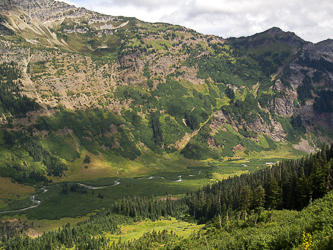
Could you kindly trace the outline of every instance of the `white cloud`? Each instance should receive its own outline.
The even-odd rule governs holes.
[[[113,15],[132,16],[144,21],[155,22],[165,22],[182,25],[193,29],[205,34],[213,34],[221,36],[225,38],[232,36],[236,37],[241,36],[246,36],[261,32],[274,26],[279,27],[285,31],[292,31],[302,38],[313,42],[317,42],[329,38],[333,32],[333,1],[329,0],[321,0],[317,1],[311,0],[253,0],[249,1],[243,0],[222,0],[218,1],[208,0],[162,0],[158,1],[154,0],[65,0],[65,2],[103,13]]]

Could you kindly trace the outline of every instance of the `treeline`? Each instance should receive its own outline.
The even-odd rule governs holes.
[[[111,112],[99,109],[81,110],[77,110],[74,112],[61,108],[61,112],[56,113],[51,117],[42,116],[37,118],[36,124],[33,126],[39,130],[56,131],[65,127],[72,129],[82,145],[90,152],[97,155],[102,145],[116,153],[131,160],[132,160],[141,155],[141,152],[136,145],[137,139],[135,136],[133,141],[132,136],[133,131],[127,126],[129,126],[123,118]],[[109,128],[114,125],[115,133]],[[140,119],[140,115],[135,117]]]
[[[69,248],[75,247],[75,249],[145,249],[162,244],[168,245],[168,243],[180,238],[171,231],[170,233],[166,231],[146,233],[140,239],[128,242],[122,242],[121,239],[117,242],[112,241],[103,235],[107,232],[113,234],[120,233],[120,229],[119,225],[124,224],[128,224],[148,218],[155,220],[159,219],[163,216],[170,216],[178,218],[182,215],[187,213],[187,207],[184,203],[180,203],[169,198],[162,200],[134,197],[132,198],[124,198],[118,201],[109,209],[103,211],[98,214],[91,217],[88,221],[80,223],[74,226],[67,225],[62,228],[51,232],[45,233],[40,237],[33,239],[27,236],[22,236],[22,231],[16,231],[13,229],[8,233],[0,235],[0,248],[8,249],[56,249],[64,247]],[[69,188],[70,192],[80,192],[83,187],[73,184]],[[62,192],[69,189],[67,184],[62,184]]]
[[[25,145],[25,149],[34,160],[36,162],[41,162],[46,166],[47,170],[47,175],[52,176],[62,176],[64,171],[68,169],[67,165],[62,162],[61,161],[58,157],[52,156],[48,151],[44,149],[40,142],[39,143],[38,137],[23,137],[22,143]]]
[[[74,183],[70,186],[68,186],[68,183],[62,183],[61,186],[62,188],[60,192],[60,195],[66,195],[70,193],[68,192],[76,192],[82,194],[87,194],[87,189],[84,187],[76,183]]]
[[[33,100],[27,97],[20,94],[20,90],[19,85],[21,83],[19,79],[21,77],[21,73],[16,63],[12,62],[10,63],[4,63],[0,64],[0,115],[5,114],[5,115],[9,114],[14,115],[25,115],[29,111],[35,110],[39,108],[39,105]]]
[[[223,250],[234,249],[256,249],[260,250],[265,249],[275,250],[286,249],[312,249],[325,250],[332,249],[333,243],[333,234],[332,227],[333,219],[332,215],[333,207],[333,191],[330,191],[324,198],[316,200],[307,207],[301,211],[279,210],[265,211],[259,215],[252,214],[245,220],[236,215],[231,217],[227,220],[225,218],[214,220],[214,224],[206,225],[206,231],[201,231],[186,238],[174,243],[172,248],[160,248],[163,249],[190,249],[194,250],[209,249],[219,249]]]
[[[120,229],[118,225],[132,222],[132,220],[123,216],[115,215],[108,212],[101,212],[100,214],[91,217],[88,221],[72,226],[68,223],[67,225],[60,229],[43,234],[42,236],[35,239],[28,236],[23,236],[19,233],[15,234],[11,239],[6,236],[2,236],[0,243],[0,248],[8,250],[15,249],[34,250],[55,249],[59,249],[63,247],[67,248],[84,249],[110,249],[112,242],[102,233],[107,232],[114,233],[119,232]]]
[[[244,221],[236,216],[230,217],[230,220],[215,220],[212,224],[208,225],[202,230],[192,233],[189,237],[185,238],[178,237],[171,231],[166,231],[158,232],[154,231],[146,233],[138,239],[125,242],[120,238],[117,242],[112,241],[102,234],[106,232],[119,233],[120,229],[117,224],[132,223],[131,219],[121,216],[113,215],[108,212],[104,212],[91,218],[89,221],[81,223],[75,226],[67,225],[56,231],[45,233],[40,237],[33,239],[28,236],[22,236],[17,234],[12,238],[3,237],[0,243],[0,248],[8,250],[13,249],[21,250],[26,249],[60,249],[64,248],[87,249],[126,249],[130,250],[145,249],[194,249],[277,249],[331,249],[333,242],[333,237],[332,227],[333,219],[332,215],[333,203],[333,192],[329,192],[324,198],[316,200],[300,212],[284,210],[278,211],[274,210],[261,213],[259,218],[252,215]]]
[[[257,172],[227,179],[212,185],[207,186],[177,201],[168,198],[164,200],[149,199],[138,197],[120,199],[107,210],[102,211],[87,221],[74,226],[68,225],[57,231],[49,232],[36,239],[18,234],[2,235],[0,246],[5,249],[53,249],[63,247],[81,249],[155,249],[159,247],[163,249],[200,249],[212,247],[222,249],[291,249],[297,247],[301,244],[311,244],[313,238],[317,249],[325,249],[332,244],[332,230],[328,228],[332,223],[333,192],[331,192],[324,199],[313,202],[315,199],[323,197],[332,189],[333,165],[333,146],[323,146],[322,151],[297,160],[285,161]],[[148,233],[139,239],[128,242],[112,242],[103,234],[107,232],[120,233],[118,225],[148,218],[156,220],[164,216],[183,217],[192,216],[200,223],[208,222],[206,226],[207,232],[201,231],[185,239],[180,239],[173,234],[165,231]],[[80,192],[80,187],[74,184],[69,189],[73,192]],[[308,208],[301,212],[294,211],[302,209],[310,204]],[[64,185],[63,189],[68,187]]]
[[[27,223],[21,224],[20,218],[19,221],[15,222],[5,221],[1,221],[0,219],[0,239],[8,238],[6,239],[8,239],[15,236],[18,233],[23,233],[23,230],[27,230],[28,228],[28,227]],[[1,248],[1,244],[0,242],[0,246]]]
[[[62,176],[64,171],[68,169],[67,165],[61,161],[58,157],[52,155],[45,149],[44,149],[37,136],[32,136],[27,133],[20,131],[9,131],[5,129],[4,132],[4,142],[7,147],[11,148],[17,145],[27,151],[32,158],[33,158],[34,162],[41,162],[46,168],[46,172],[48,176]],[[24,182],[38,182],[43,181],[46,185],[49,181],[44,175],[44,171],[40,171],[32,170],[26,167],[27,166],[22,166],[17,163],[13,164],[9,163],[4,166],[0,167],[0,172],[1,176],[10,177],[21,183]]]
[[[162,217],[166,217],[170,216],[172,217],[179,218],[187,214],[188,210],[187,206],[183,200],[178,201],[173,200],[169,197],[163,200],[157,200],[153,198],[149,199],[142,197],[132,197],[134,198],[127,197],[129,198],[124,198],[117,201],[115,203],[110,210],[114,213],[120,214],[132,217],[135,221],[139,221],[143,219],[148,218],[155,221]]]
[[[169,232],[165,230],[157,232],[155,231],[145,233],[138,239],[126,242],[121,240],[121,237],[117,242],[109,240],[105,235],[100,236],[99,234],[103,234],[104,232],[119,233],[121,228],[116,225],[118,224],[131,223],[130,219],[123,217],[109,214],[107,215],[100,215],[98,220],[94,219],[84,223],[80,223],[75,226],[70,226],[69,223],[61,229],[60,228],[56,231],[45,233],[40,237],[33,239],[28,236],[21,236],[17,234],[12,238],[8,240],[5,236],[0,243],[0,247],[6,250],[16,249],[19,250],[36,250],[53,249],[72,248],[85,250],[98,249],[155,249],[163,244],[166,249],[171,249],[175,241],[182,239],[173,232]]]
[[[215,184],[206,186],[193,193],[189,194],[184,198],[189,208],[189,213],[200,223],[204,223],[220,215],[224,217],[233,213],[239,213],[246,217],[252,211],[259,213],[264,209],[283,209],[300,210],[309,204],[311,200],[323,197],[333,186],[333,146],[324,146],[321,152],[310,155],[299,160],[288,160],[256,172],[251,174],[245,174],[220,181]]]

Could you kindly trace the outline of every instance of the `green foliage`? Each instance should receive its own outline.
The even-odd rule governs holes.
[[[310,77],[306,75],[303,80],[301,85],[297,88],[298,99],[303,106],[308,98],[309,99],[312,98],[311,90],[313,90],[313,87],[311,83],[311,79]]]
[[[132,217],[135,221],[139,221],[143,219],[148,218],[154,221],[159,219],[162,217],[166,217],[170,216],[178,218],[184,216],[187,212],[188,207],[186,205],[183,200],[179,201],[175,201],[170,198],[166,198],[165,200],[160,200],[158,201],[154,199],[148,199],[144,197],[135,197],[131,198],[130,197],[121,199],[115,202],[110,211],[117,214],[121,214],[123,215]]]
[[[186,127],[182,126],[172,117],[168,115],[161,115],[160,118],[162,133],[164,135],[163,138],[164,145],[167,146],[167,147],[166,151],[171,152],[177,149],[171,146],[177,141],[184,136],[186,131]]]
[[[220,214],[224,216],[231,211],[247,211],[252,210],[259,211],[264,203],[267,209],[282,209],[284,208],[301,210],[309,204],[311,194],[316,198],[322,198],[333,186],[331,177],[333,169],[333,144],[330,148],[325,146],[322,151],[308,157],[295,161],[284,161],[270,168],[266,168],[250,174],[246,174],[217,182],[217,183],[203,187],[195,193],[189,194],[184,198],[189,208],[190,215],[195,217],[200,223],[205,223]],[[252,196],[256,191],[259,184],[264,188],[265,198],[261,197],[261,202],[258,202],[258,197]],[[247,186],[246,190],[243,189]]]
[[[276,144],[269,136],[265,135],[264,136],[266,140],[269,145],[269,149],[274,150],[278,147],[277,146]]]
[[[257,99],[260,104],[261,107],[264,108],[268,106],[269,102],[273,100],[276,96],[277,98],[277,93],[275,92],[270,91],[270,87],[272,86],[272,82],[271,82],[267,79],[265,79],[262,83],[261,81],[257,92]]]
[[[57,136],[53,133],[50,133],[47,139],[43,140],[43,143],[49,151],[63,159],[67,160],[65,161],[73,162],[75,159],[80,158],[80,154],[79,154],[74,146],[75,145],[71,145],[70,141],[72,141],[72,137],[61,136]]]
[[[321,57],[319,60],[314,60],[310,59],[309,55],[307,54],[303,57],[299,57],[298,59],[298,63],[302,66],[310,67],[318,70],[319,71],[324,72],[328,71],[333,72],[333,63]]]
[[[267,203],[267,207],[271,209],[280,209],[282,204],[282,190],[276,178],[274,178],[270,181],[269,186],[267,192],[267,199],[266,197]]]
[[[47,61],[37,61],[39,62],[29,63],[30,67],[30,69],[31,73],[44,73],[47,69],[46,64],[45,66],[46,62]]]
[[[240,144],[240,139],[236,134],[229,131],[226,131],[220,130],[214,137],[215,140],[217,145],[221,145],[223,149],[222,150],[221,156],[223,156],[232,157],[234,154],[233,149],[236,145]]]
[[[90,156],[86,155],[84,160],[83,161],[84,163],[89,164],[90,162]]]
[[[20,153],[18,155],[19,161],[9,162],[11,161],[5,161],[5,165],[0,168],[0,175],[4,177],[10,177],[18,182],[23,183],[27,183],[42,182],[47,183],[48,179],[44,176],[46,172],[50,176],[62,176],[64,171],[68,169],[67,165],[62,162],[59,158],[55,156],[50,154],[42,145],[37,137],[33,137],[26,134],[21,131],[15,132],[9,132],[5,130],[4,133],[4,137],[6,144],[10,143],[11,151],[17,151]],[[36,163],[31,166],[32,167],[28,167],[26,162],[28,154],[32,159]],[[41,163],[46,169],[38,167]],[[23,159],[23,164],[20,163]]]
[[[290,123],[295,130],[302,129],[304,130],[303,123],[300,115],[294,115],[291,117],[291,121]]]
[[[263,113],[265,113],[259,109],[257,101],[254,96],[250,93],[247,93],[244,101],[238,99],[233,103],[227,106],[222,106],[223,110],[232,116],[234,120],[238,121],[240,123],[243,119],[248,122],[253,123],[258,117],[258,113],[259,111]]]
[[[89,220],[74,226],[67,225],[56,231],[48,232],[35,239],[23,237],[18,234],[6,234],[8,227],[0,227],[1,247],[5,249],[34,249],[57,248],[108,249],[169,249],[203,249],[207,248],[226,249],[291,249],[305,246],[314,249],[330,249],[333,235],[332,226],[333,193],[328,191],[332,186],[325,180],[333,181],[327,178],[332,172],[332,147],[323,147],[321,152],[298,161],[286,161],[272,167],[264,169],[253,174],[226,179],[213,185],[204,187],[180,200],[175,201],[168,198],[164,200],[149,199],[142,197],[123,198],[116,201],[109,209],[105,209],[92,216]],[[204,222],[210,219],[205,228],[187,238],[176,237],[172,232],[147,233],[135,241],[124,242],[120,239],[117,244],[104,237],[105,233],[120,234],[120,229],[119,225],[132,223],[148,217],[155,221],[163,216],[179,216],[183,218],[187,211],[200,222]],[[319,199],[309,203],[308,208],[296,207],[303,211],[275,210],[264,210],[264,207],[279,207],[288,205],[284,201],[288,196],[295,206],[300,206],[294,202],[301,195],[298,189],[301,177],[307,179],[309,194],[317,194]],[[64,182],[61,186],[62,197],[69,197],[73,194],[87,196],[86,189],[76,184],[68,185]],[[98,197],[104,197],[100,192]]]
[[[184,239],[175,244],[174,249],[182,248],[195,249],[205,249],[208,247],[214,249],[331,249],[332,239],[333,233],[331,229],[332,223],[332,219],[330,215],[333,203],[333,194],[331,192],[322,199],[318,200],[301,212],[290,211],[286,210],[280,211],[265,211],[259,216],[255,214],[251,214],[246,220],[240,220],[238,216],[223,217],[222,222],[222,229],[219,228],[217,219],[210,226],[206,226],[206,233],[200,232],[188,239]]]
[[[305,129],[301,122],[297,116],[292,116],[291,118],[287,117],[277,117],[276,120],[281,123],[282,126],[287,135],[287,140],[294,144],[297,144],[302,136],[304,136]]]
[[[268,147],[264,147],[256,142],[249,138],[258,136],[256,133],[247,128],[242,129],[238,129],[238,133],[229,125],[225,125],[226,131],[221,129],[215,134],[211,136],[210,131],[209,124],[206,124],[197,135],[192,138],[191,140],[181,152],[186,158],[201,160],[204,160],[210,158],[218,159],[222,157],[233,157],[235,153],[234,147],[238,145],[242,145],[245,149],[246,154],[252,151],[260,152],[263,151],[275,150],[277,147],[276,143],[268,136],[264,135],[265,139],[269,145]],[[208,138],[214,142],[216,149],[208,145]]]
[[[38,140],[37,136],[36,138],[26,137],[28,138],[24,138],[26,147],[26,149],[29,153],[30,156],[33,157],[34,161],[40,162],[38,161],[40,161],[45,165],[47,169],[47,173],[50,177],[51,175],[55,176],[59,176],[62,177],[63,171],[68,170],[68,169],[67,165],[63,163],[60,159],[52,155],[46,150],[43,147]]]
[[[70,226],[70,223],[58,230],[46,233],[40,238],[33,240],[28,236],[23,237],[16,235],[11,239],[1,244],[7,247],[19,249],[52,249],[62,247],[69,248],[76,247],[80,249],[101,249],[111,245],[111,242],[104,236],[94,237],[90,237],[90,235],[99,235],[106,231],[108,232],[115,233],[119,231],[118,224],[129,223],[131,222],[131,220],[122,216],[112,215],[108,212],[102,212],[97,216],[93,216],[87,221],[74,226]]]
[[[163,141],[162,129],[161,128],[160,117],[159,112],[154,112],[152,113],[151,114],[151,120],[150,120],[153,131],[154,139],[155,137],[155,142],[157,145],[161,145]]]
[[[16,63],[12,62],[10,64],[4,63],[0,65],[0,115],[4,114],[7,115],[9,114],[14,115],[24,115],[28,112],[34,110],[38,110],[39,106],[35,101],[23,95],[23,96],[19,93],[21,92],[19,84],[21,83],[19,79],[21,75],[21,73]]]
[[[126,85],[124,85],[116,89],[115,97],[122,101],[128,99],[133,99],[135,103],[139,105],[144,105],[142,104],[147,103],[149,96],[146,92],[142,92],[138,91],[138,90]]]
[[[143,71],[143,76],[147,77],[147,79],[150,79],[149,66],[149,62],[148,62],[146,63],[145,63]]]
[[[315,103],[314,101],[313,107],[316,114],[320,114],[326,112],[333,112],[333,105],[332,101],[333,91],[329,90],[322,90],[315,93],[319,96],[315,98]]]
[[[180,152],[187,158],[192,159],[201,160],[209,158],[218,159],[219,157],[219,153],[208,146],[207,140],[210,135],[210,129],[208,124],[204,125],[206,126],[203,126],[197,135],[193,137],[183,150]]]
[[[57,113],[52,117],[47,117],[43,116],[38,118],[35,127],[40,130],[56,131],[63,128],[71,128],[76,136],[80,141],[81,145],[85,147],[90,152],[96,155],[99,154],[100,146],[103,145],[113,152],[122,156],[133,160],[142,153],[140,151],[136,146],[135,141],[133,141],[131,132],[125,125],[125,120],[110,112],[104,112],[101,110],[95,109],[94,110],[78,111],[74,112],[66,110]],[[112,135],[112,125],[118,132]],[[119,142],[119,146],[115,147],[114,146],[117,141]],[[76,153],[73,154],[74,158]]]
[[[235,98],[235,94],[233,90],[234,89],[232,89],[228,87],[225,89],[225,95],[229,98],[231,103],[233,103],[233,102]]]

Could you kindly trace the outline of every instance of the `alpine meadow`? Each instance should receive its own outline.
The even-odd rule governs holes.
[[[276,27],[248,37],[228,38],[202,34],[182,26],[163,23],[149,23],[130,17],[105,15],[59,1],[49,0],[0,0],[0,250],[79,249],[278,249],[333,249],[333,40],[329,39],[318,43],[307,42],[292,32],[286,32]]]

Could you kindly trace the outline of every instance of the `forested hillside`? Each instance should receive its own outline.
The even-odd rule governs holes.
[[[124,198],[118,201],[111,207],[92,217],[87,221],[74,226],[67,225],[57,231],[47,233],[36,239],[32,239],[26,236],[22,236],[4,224],[1,232],[2,242],[0,246],[6,249],[51,249],[64,247],[68,248],[89,249],[182,249],[190,248],[197,249],[209,248],[230,249],[291,249],[299,247],[303,249],[330,249],[332,242],[332,219],[333,199],[332,192],[333,156],[333,146],[324,147],[322,151],[299,160],[291,161],[286,161],[272,167],[254,173],[231,178],[201,189],[177,201],[169,199],[159,200],[135,197]],[[173,216],[187,220],[207,223],[204,229],[198,232],[194,232],[190,238],[181,238],[169,231],[157,232],[153,231],[134,241],[126,242],[114,242],[107,238],[104,233],[118,233],[122,225],[145,219],[157,220],[162,217]]]
[[[2,0],[1,28],[12,31],[1,37],[1,50],[10,56],[2,56],[0,62],[16,65],[15,78],[20,85],[22,102],[27,102],[25,95],[38,101],[38,105],[30,101],[26,106],[18,103],[14,107],[8,98],[3,103],[2,132],[9,125],[23,132],[28,131],[42,140],[43,148],[68,165],[68,169],[73,169],[76,158],[85,158],[85,150],[92,158],[100,154],[107,158],[120,156],[131,161],[142,161],[145,154],[179,154],[189,159],[200,160],[213,159],[219,161],[248,155],[252,152],[273,151],[286,142],[288,146],[306,152],[313,152],[326,144],[332,143],[332,101],[329,97],[332,92],[332,41],[328,40],[317,44],[306,42],[293,33],[274,28],[249,37],[224,39],[220,37],[203,35],[181,26],[160,23],[152,24],[143,22],[134,18],[107,16],[60,2],[40,0],[40,4],[32,4],[27,1],[10,2]],[[27,119],[12,119],[19,111],[27,114]],[[32,112],[37,106],[43,107],[39,112]],[[62,176],[61,170],[55,172],[55,176]],[[44,32],[36,32],[41,26]]]
[[[333,125],[333,40],[329,39],[315,44],[305,41],[292,32],[284,31],[276,27],[248,37],[228,38],[202,34],[182,26],[163,23],[147,23],[134,18],[105,15],[54,0],[0,0],[0,249],[216,249],[310,249],[328,249],[332,242],[332,161]],[[161,232],[145,230],[159,221],[168,224]],[[130,238],[132,228],[139,228],[140,233]],[[197,231],[189,234],[193,227]]]

